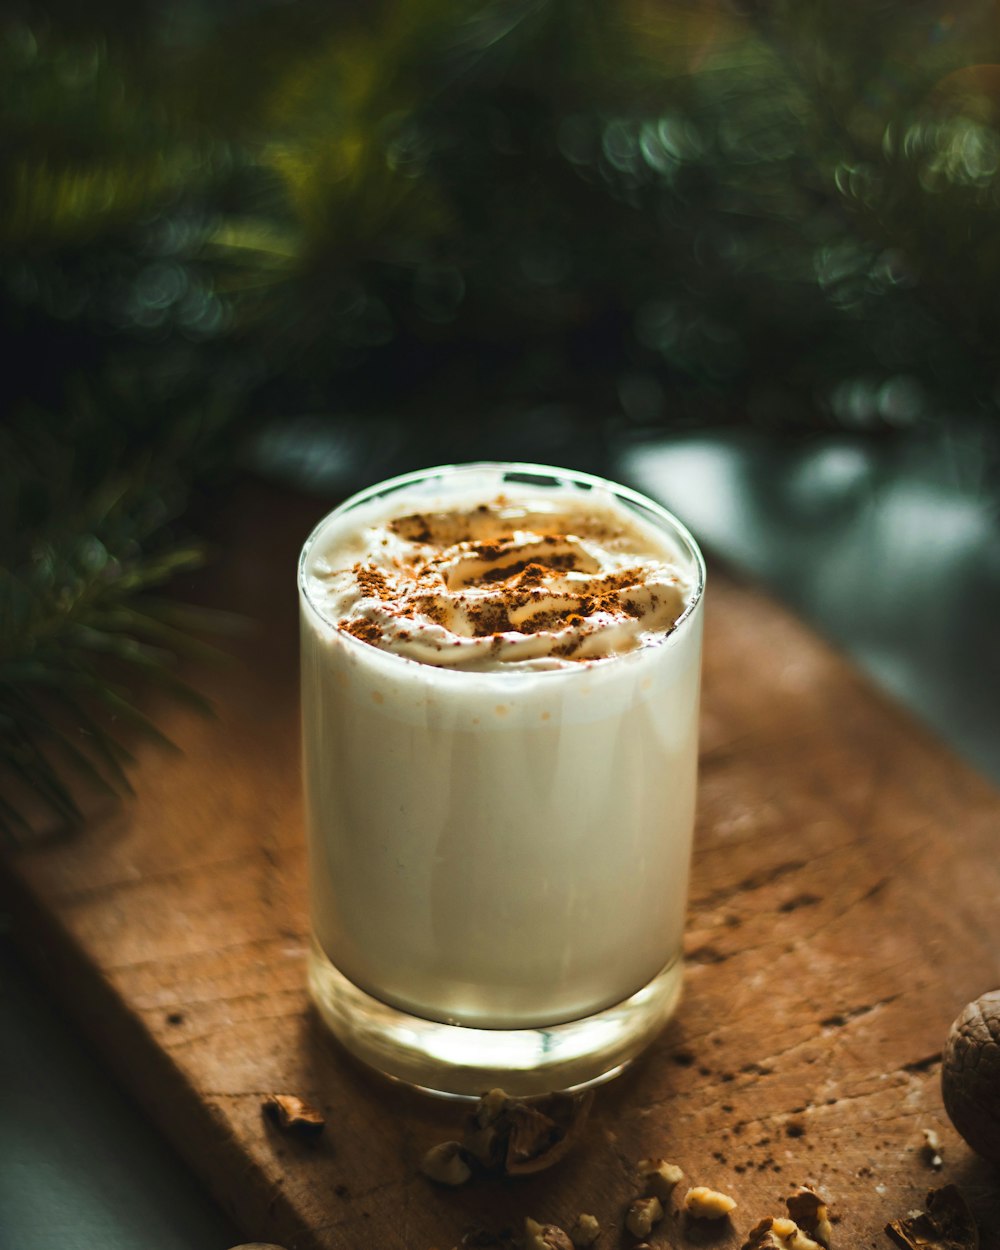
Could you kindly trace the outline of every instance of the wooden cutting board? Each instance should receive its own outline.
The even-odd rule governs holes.
[[[218,560],[197,594],[249,616],[255,627],[237,644],[238,664],[197,672],[194,680],[215,699],[217,719],[166,702],[151,711],[180,751],[140,743],[135,798],[97,811],[82,831],[48,836],[7,857],[6,881],[20,939],[117,1072],[252,1239],[281,1242],[292,1250],[448,1250],[473,1229],[519,1229],[525,1215],[566,1225],[587,1210],[607,1225],[599,1247],[633,1245],[621,1226],[635,1160],[657,1154],[682,1165],[689,1179],[731,1193],[739,1208],[723,1227],[664,1221],[652,1242],[737,1247],[760,1217],[784,1213],[783,1198],[801,1181],[815,1185],[833,1204],[837,1247],[889,1247],[882,1226],[921,1205],[928,1189],[953,1180],[964,1187],[982,1225],[986,1250],[1000,1246],[1000,1180],[961,1143],[944,1117],[939,1092],[940,1051],[950,1022],[965,1001],[1000,983],[1000,863],[996,854],[1000,795],[793,618],[755,588],[713,568],[708,593],[699,817],[687,942],[686,990],[680,1013],[643,1061],[599,1093],[577,1150],[550,1172],[520,1181],[478,1179],[458,1191],[437,1189],[418,1172],[424,1150],[459,1131],[463,1109],[390,1086],[354,1065],[325,1034],[306,999],[303,971],[307,929],[298,737],[296,555],[323,506],[260,487],[247,487],[218,519]],[[261,1116],[261,1096],[271,1091],[298,1093],[327,1109],[328,1129],[316,1148],[285,1137]],[[920,1155],[925,1127],[941,1135],[945,1166],[936,1173]]]

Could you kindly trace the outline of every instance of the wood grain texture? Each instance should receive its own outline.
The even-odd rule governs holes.
[[[462,1110],[394,1088],[361,1070],[328,1039],[308,1005],[302,976],[307,929],[298,739],[296,554],[322,507],[261,488],[247,488],[220,519],[213,599],[246,614],[256,625],[239,644],[240,663],[196,678],[217,702],[216,720],[167,703],[151,710],[181,752],[140,745],[135,799],[96,812],[83,832],[48,837],[8,857],[5,884],[23,942],[133,1091],[253,1239],[279,1241],[292,1250],[447,1250],[472,1228],[519,1228],[524,1216],[567,1224],[584,1209],[609,1226],[598,1246],[631,1245],[621,1226],[635,1160],[657,1154],[681,1164],[690,1180],[726,1190],[740,1203],[732,1222],[720,1228],[664,1221],[653,1241],[732,1248],[800,1182],[814,1183],[832,1202],[839,1248],[888,1246],[882,1226],[921,1204],[927,1189],[952,1180],[965,1187],[981,1222],[986,1250],[1000,1248],[1000,1182],[951,1131],[939,1100],[939,1055],[949,1023],[966,1000],[1000,983],[998,823],[1000,796],[788,614],[759,592],[714,569],[707,604],[700,805],[687,942],[686,992],[679,1014],[645,1058],[599,1095],[581,1146],[552,1172],[515,1182],[479,1180],[456,1192],[437,1189],[417,1171],[424,1149],[458,1131]],[[261,1097],[271,1091],[298,1093],[327,1109],[328,1129],[318,1148],[288,1139],[261,1116]],[[920,1159],[923,1128],[940,1132],[946,1164],[937,1174]]]

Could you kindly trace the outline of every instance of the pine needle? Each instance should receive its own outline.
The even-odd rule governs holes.
[[[170,457],[160,458],[148,451],[120,464],[108,456],[99,474],[70,451],[72,441],[54,434],[55,420],[34,413],[0,438],[0,768],[67,826],[78,823],[83,813],[70,776],[103,793],[129,793],[130,739],[137,733],[168,749],[176,749],[141,707],[141,698],[125,686],[158,687],[210,714],[210,703],[177,673],[180,658],[219,662],[225,655],[199,635],[234,626],[231,616],[171,601],[158,592],[177,575],[204,564],[204,548],[176,529],[174,518],[185,497]],[[30,822],[16,800],[7,796],[0,806],[0,832],[8,838],[24,838]],[[82,445],[114,430],[97,408],[70,418]]]

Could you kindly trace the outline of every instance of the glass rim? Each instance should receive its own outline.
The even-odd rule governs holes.
[[[316,541],[329,524],[355,507],[381,495],[435,477],[487,471],[544,475],[572,484],[577,483],[609,493],[651,512],[679,539],[697,574],[690,598],[666,638],[673,636],[693,615],[703,599],[707,580],[707,570],[703,553],[687,526],[665,507],[638,490],[595,474],[532,462],[484,460],[444,464],[411,471],[381,480],[352,494],[323,516],[310,532],[301,549],[297,569],[297,583],[301,601],[345,642],[368,652],[375,650],[388,660],[465,676],[510,678],[522,672],[502,669],[472,670],[429,665],[424,661],[372,646],[342,629],[322,611],[309,592],[306,571],[307,560]],[[531,669],[531,677],[563,675],[578,669],[577,668]],[[641,647],[611,658],[622,662],[655,649],[651,647]]]

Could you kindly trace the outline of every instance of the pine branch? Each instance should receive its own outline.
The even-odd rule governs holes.
[[[204,546],[178,531],[175,520],[187,497],[175,475],[175,462],[147,452],[136,458],[105,453],[106,473],[96,477],[81,450],[91,441],[115,440],[113,424],[90,415],[57,421],[45,414],[30,414],[0,436],[0,716],[0,766],[16,784],[23,800],[6,796],[0,807],[0,832],[9,838],[24,837],[30,824],[24,801],[28,794],[62,825],[76,824],[82,816],[75,782],[116,794],[129,792],[130,736],[136,732],[171,745],[141,709],[135,691],[154,682],[207,711],[209,704],[176,673],[181,656],[218,660],[223,653],[197,636],[232,624],[230,617],[168,600],[156,592],[178,574],[198,568],[205,560]]]

